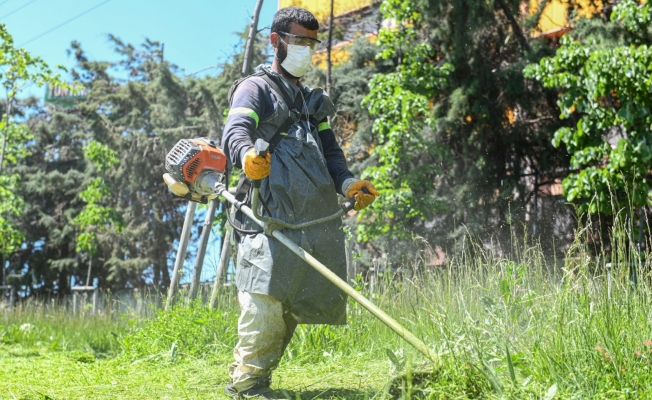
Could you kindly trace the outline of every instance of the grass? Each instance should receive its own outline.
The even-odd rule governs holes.
[[[292,398],[375,399],[395,398],[462,399],[468,398],[513,399],[592,398],[652,398],[649,361],[652,356],[652,297],[650,272],[640,267],[638,286],[631,285],[628,268],[613,269],[609,293],[604,266],[588,257],[584,249],[587,231],[581,231],[564,264],[549,259],[539,247],[514,248],[512,257],[500,256],[485,248],[471,243],[443,268],[402,277],[382,276],[376,292],[370,295],[362,279],[355,282],[358,288],[441,355],[442,363],[435,367],[357,304],[349,304],[349,326],[301,326],[274,376],[274,386],[288,390]],[[23,309],[19,312],[4,312],[0,325],[0,399],[128,398],[132,399],[185,398],[193,399],[226,398],[222,393],[236,333],[237,312],[230,297],[223,298],[217,310],[209,310],[199,303],[159,313],[153,318],[130,316],[71,317],[58,310]],[[610,261],[629,263],[634,252],[620,234]]]

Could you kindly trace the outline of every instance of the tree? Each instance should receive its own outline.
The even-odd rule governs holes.
[[[2,144],[0,148],[0,251],[4,280],[5,273],[5,257],[11,254],[22,244],[23,234],[9,221],[8,216],[18,216],[22,214],[24,206],[23,200],[17,193],[20,175],[6,173],[6,165],[12,165],[29,154],[25,148],[27,143],[33,138],[27,126],[14,123],[14,108],[16,97],[25,86],[32,84],[58,86],[66,86],[42,59],[31,55],[23,49],[14,47],[13,39],[7,30],[5,24],[0,24],[0,66],[3,70],[0,74],[0,79],[6,94],[6,99],[0,123],[0,130],[2,134]]]
[[[652,133],[650,127],[652,123],[652,53],[649,47],[652,43],[652,11],[649,4],[641,6],[631,0],[624,0],[613,9],[610,22],[597,21],[586,23],[562,41],[562,45],[554,56],[542,59],[539,64],[528,66],[526,75],[539,81],[546,87],[559,90],[560,96],[557,103],[561,111],[560,117],[568,123],[555,132],[552,142],[555,147],[564,148],[571,156],[571,167],[575,170],[563,180],[563,189],[567,200],[576,203],[580,211],[608,216],[630,206],[637,208],[652,204],[652,182],[649,175],[649,167],[652,160]]]
[[[89,264],[86,282],[86,286],[90,285],[93,258],[97,252],[98,235],[112,230],[116,233],[120,233],[124,225],[123,218],[113,208],[102,205],[110,195],[112,187],[105,182],[102,176],[96,176],[80,194],[81,199],[87,204],[73,220],[82,232],[77,237],[76,252],[86,254]],[[119,162],[115,152],[106,146],[96,141],[90,141],[84,148],[84,156],[96,170],[100,173],[114,167]]]
[[[381,29],[377,42],[380,49],[379,59],[393,64],[393,70],[376,75],[369,84],[370,90],[364,103],[373,117],[373,138],[365,175],[377,185],[382,195],[372,206],[359,214],[358,239],[375,243],[392,257],[402,252],[393,251],[392,245],[407,249],[414,235],[427,239],[434,245],[452,246],[467,234],[477,235],[488,243],[493,236],[503,243],[509,243],[515,227],[534,217],[530,204],[534,192],[524,176],[542,171],[566,168],[569,162],[565,152],[553,147],[548,139],[560,125],[553,92],[531,83],[523,75],[524,66],[554,52],[543,41],[529,39],[519,24],[535,27],[536,21],[519,19],[519,1],[476,2],[465,0],[451,0],[436,2],[420,0],[382,2],[381,9],[384,19],[394,22],[395,26]],[[553,225],[549,222],[537,230],[542,236],[563,243],[565,232],[555,232]],[[570,210],[561,206],[549,211],[563,217],[570,215]]]
[[[89,60],[78,42],[73,43],[70,50],[78,62],[71,73],[89,92],[88,97],[70,109],[49,105],[45,108],[31,108],[26,122],[35,136],[26,146],[30,154],[10,169],[24,178],[20,192],[26,203],[25,213],[12,220],[25,235],[22,249],[14,254],[14,264],[27,269],[27,284],[32,293],[45,292],[67,294],[71,280],[84,282],[87,278],[90,257],[92,253],[92,276],[97,279],[100,287],[113,289],[151,285],[166,288],[170,280],[169,262],[183,222],[183,213],[178,210],[186,203],[170,193],[162,180],[166,152],[181,138],[204,136],[219,139],[227,105],[226,94],[232,82],[240,76],[243,49],[239,49],[232,63],[226,63],[217,77],[182,76],[182,71],[162,58],[162,44],[147,39],[142,46],[136,47],[110,36],[120,60],[115,63]],[[254,59],[258,64],[264,60],[264,44],[255,48]],[[102,160],[114,157],[119,161],[100,166]]]

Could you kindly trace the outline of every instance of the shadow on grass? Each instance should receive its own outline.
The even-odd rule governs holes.
[[[371,391],[357,390],[342,388],[330,388],[332,389],[318,390],[309,390],[301,391],[285,390],[279,389],[275,391],[275,394],[287,399],[298,400],[327,399],[339,399],[354,400],[371,399],[377,394]]]
[[[7,352],[10,356],[15,357],[29,358],[32,357],[41,357],[41,353],[37,350],[23,349],[14,349]]]

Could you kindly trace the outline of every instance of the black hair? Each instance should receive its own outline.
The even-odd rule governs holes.
[[[319,22],[311,12],[302,8],[294,6],[279,9],[274,16],[271,27],[271,32],[289,32],[293,22],[299,24],[304,28],[313,31],[319,30]]]

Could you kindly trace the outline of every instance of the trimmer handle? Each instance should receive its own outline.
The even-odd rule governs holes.
[[[257,156],[266,157],[269,151],[269,143],[264,140],[265,139],[260,138],[255,141],[254,147]],[[260,188],[261,186],[261,180],[253,180],[253,187],[256,188]]]
[[[356,201],[355,196],[353,196],[344,202],[341,206],[341,207],[344,211],[344,213],[348,213],[349,211],[353,209],[354,206]],[[365,194],[370,194],[370,193],[366,188],[361,188],[363,189],[361,191]]]
[[[259,138],[260,139],[257,139],[254,145],[255,150],[257,156],[265,157],[269,151],[269,143],[267,142],[263,139]]]

